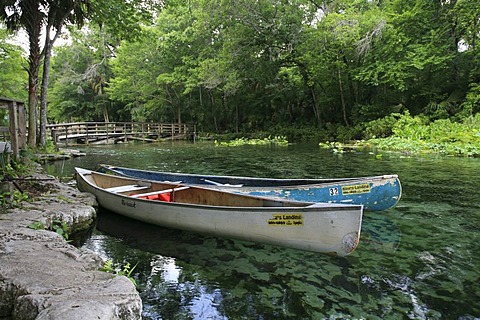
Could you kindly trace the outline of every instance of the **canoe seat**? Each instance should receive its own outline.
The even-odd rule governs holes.
[[[147,186],[135,185],[123,185],[125,186],[120,186],[108,188],[104,189],[107,191],[117,193],[125,192],[136,191],[145,189],[149,188]]]
[[[136,198],[152,200],[156,200],[169,202],[173,201],[172,199],[172,195],[174,192],[188,189],[191,187],[185,186],[181,187],[180,187],[163,190],[145,193],[135,194],[131,195],[131,197]]]

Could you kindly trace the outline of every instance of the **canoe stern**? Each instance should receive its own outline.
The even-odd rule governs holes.
[[[342,251],[347,255],[354,251],[357,247],[359,243],[360,239],[360,232],[353,232],[345,235],[342,240]]]

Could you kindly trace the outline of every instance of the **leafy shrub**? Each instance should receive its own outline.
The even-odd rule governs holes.
[[[360,124],[356,126],[350,127],[343,126],[339,126],[336,131],[336,140],[345,142],[354,140],[358,139],[362,139],[363,135],[363,128]]]
[[[470,85],[470,89],[467,93],[465,100],[462,105],[462,111],[459,116],[464,118],[468,116],[471,116],[476,113],[480,112],[480,84],[478,83],[473,83],[471,84]]]
[[[406,151],[414,153],[425,152],[431,152],[449,155],[468,156],[480,156],[480,115],[478,114],[465,118],[462,123],[454,122],[449,119],[440,119],[428,124],[425,116],[420,116],[412,117],[406,113],[400,117],[393,127],[393,135],[382,139],[372,139],[369,141],[379,148],[397,151]]]
[[[475,157],[480,156],[480,114],[471,115],[464,118],[462,122],[456,122],[449,119],[439,119],[430,123],[427,117],[423,115],[419,115],[412,117],[408,111],[402,114],[394,113],[381,119],[368,122],[365,126],[364,133],[367,141],[360,141],[351,146],[374,146],[379,149],[412,153],[436,153],[448,155],[465,156],[471,156]],[[326,147],[334,149],[338,149],[338,143],[320,143],[320,147]],[[337,137],[341,137],[340,132],[342,131],[337,129]]]
[[[69,232],[68,234],[69,229],[68,225],[66,222],[59,220],[53,220],[50,226],[48,228],[43,222],[39,221],[38,221],[31,223],[28,227],[35,230],[47,230],[54,231],[61,236],[68,242],[69,242]]]
[[[387,137],[393,134],[393,129],[398,120],[402,115],[398,113],[392,113],[386,117],[368,122],[365,126],[364,134],[366,139],[381,138]]]
[[[427,126],[424,125],[428,123],[428,118],[421,116],[411,117],[408,111],[402,115],[394,125],[392,129],[394,135],[398,137],[411,139],[416,140],[423,140],[427,138]]]

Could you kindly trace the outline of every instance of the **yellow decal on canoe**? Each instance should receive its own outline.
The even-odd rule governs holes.
[[[359,184],[346,186],[342,186],[342,191],[343,195],[356,194],[365,193],[369,193],[371,190],[370,184],[366,183],[364,184]]]
[[[301,213],[294,213],[290,214],[272,214],[272,218],[268,220],[267,221],[268,225],[271,226],[303,226],[303,214]]]

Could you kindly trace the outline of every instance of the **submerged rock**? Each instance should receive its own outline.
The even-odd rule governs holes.
[[[35,157],[37,162],[44,163],[53,161],[66,160],[78,157],[86,156],[86,153],[73,149],[61,149],[59,153],[51,154],[36,154]]]

